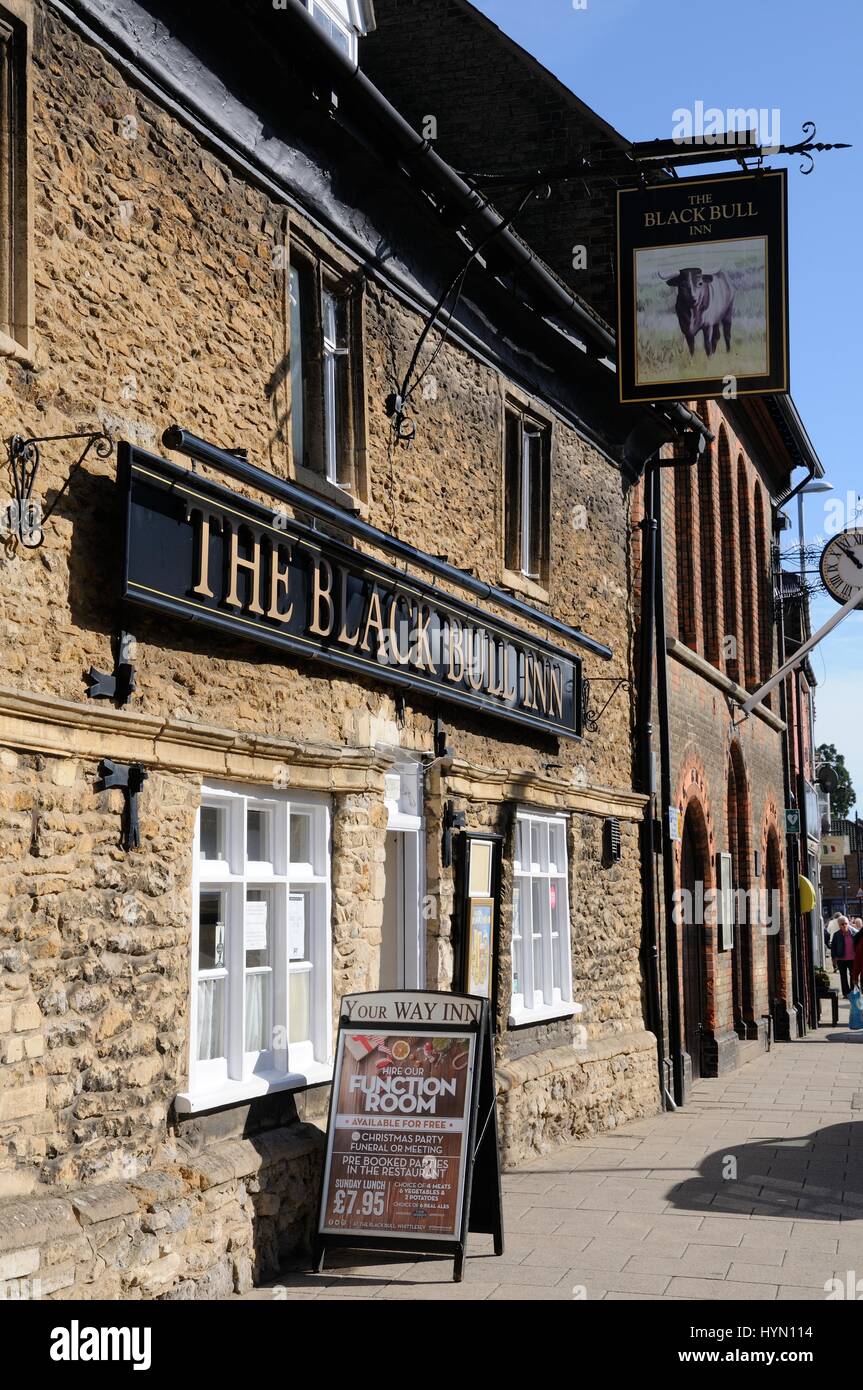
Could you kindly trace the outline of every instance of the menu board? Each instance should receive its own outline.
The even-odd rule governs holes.
[[[453,1240],[459,1233],[474,1061],[475,1034],[454,1032],[378,1034],[342,1031],[337,1066],[337,1091],[322,1230],[335,1232],[406,1232]]]
[[[377,1244],[385,1248],[401,1241],[417,1248],[451,1250],[457,1257],[457,1279],[461,1277],[475,1159],[477,1105],[480,1088],[494,1110],[493,1064],[485,1001],[481,998],[430,991],[405,991],[346,996],[342,1001],[316,1247],[321,1259],[326,1245]],[[490,1167],[485,1184],[487,1193],[499,1192],[496,1120],[485,1151]],[[502,1233],[497,1213],[492,1224],[480,1227]]]

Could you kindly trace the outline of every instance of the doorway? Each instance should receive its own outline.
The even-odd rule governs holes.
[[[421,800],[422,770],[419,762],[400,758],[391,773],[387,774],[385,795],[388,814],[384,863],[385,881],[380,956],[379,988],[383,990],[420,989],[425,988],[425,924],[422,908],[423,897],[422,810]]]
[[[706,879],[704,857],[696,823],[694,808],[690,805],[684,821],[681,852],[681,887],[684,891],[683,902],[690,905],[683,924],[682,958],[684,1017],[684,1047],[690,1058],[692,1079],[699,1079],[703,1073],[703,1036],[705,1025],[705,996],[703,962],[704,923],[696,919],[703,914],[696,910],[696,904],[702,903]],[[700,883],[701,891],[696,890]]]

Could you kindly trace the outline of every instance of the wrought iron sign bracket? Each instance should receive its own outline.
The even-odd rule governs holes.
[[[127,851],[140,847],[140,831],[138,815],[138,798],[148,774],[142,764],[121,764],[109,759],[102,759],[99,765],[100,782],[96,789],[101,791],[116,788],[124,790],[125,800],[121,841],[122,848]]]
[[[444,806],[443,817],[442,867],[447,868],[452,866],[453,859],[452,852],[452,837],[454,829],[464,829],[466,822],[466,813],[455,811],[453,801],[447,801]]]
[[[81,467],[90,451],[94,446],[98,458],[109,458],[113,450],[113,441],[104,430],[40,437],[24,437],[14,434],[8,442],[9,461],[12,478],[14,498],[8,509],[9,528],[25,548],[36,549],[43,545],[45,524],[51,516],[74,476]],[[70,440],[82,440],[86,441],[79,457],[72,467],[50,506],[43,512],[32,496],[41,463],[40,445]]]
[[[582,678],[582,689],[583,726],[586,731],[597,732],[599,722],[619,689],[623,687],[632,690],[632,683],[628,678],[618,677],[601,677],[592,679]],[[591,689],[594,684],[613,682],[613,689],[600,710],[595,710],[590,708]]]
[[[121,706],[127,704],[136,688],[136,674],[133,662],[136,652],[136,640],[133,634],[122,631],[116,643],[116,657],[113,675],[105,673],[91,666],[85,678],[89,683],[86,697],[114,699]]]

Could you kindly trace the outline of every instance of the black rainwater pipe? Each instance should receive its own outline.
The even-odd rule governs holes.
[[[661,825],[665,922],[664,941],[667,977],[669,1042],[671,1057],[675,1102],[678,1106],[684,1104],[684,1073],[681,1028],[681,1011],[677,927],[672,906],[675,900],[674,851],[670,833],[669,814],[672,805],[670,724],[669,717],[667,637],[666,626],[662,513],[662,473],[656,468],[654,509],[657,551],[655,608],[656,628],[657,711],[660,747],[660,767]]]
[[[655,609],[657,554],[657,526],[654,500],[658,482],[658,457],[647,460],[643,480],[644,514],[641,524],[642,551],[639,678],[636,714],[636,733],[638,752],[638,774],[641,791],[649,797],[640,827],[642,878],[642,913],[643,925],[640,957],[646,988],[647,1028],[656,1035],[660,1093],[664,1108],[674,1108],[674,1100],[669,1094],[666,1073],[665,1042],[659,962],[657,912],[655,759],[653,749],[653,671],[655,651]]]

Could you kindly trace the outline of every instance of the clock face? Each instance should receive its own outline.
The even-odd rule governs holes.
[[[842,532],[829,540],[823,551],[820,563],[820,571],[823,582],[828,591],[837,602],[844,604],[852,597],[855,590],[861,591],[861,602],[863,602],[863,527]]]

